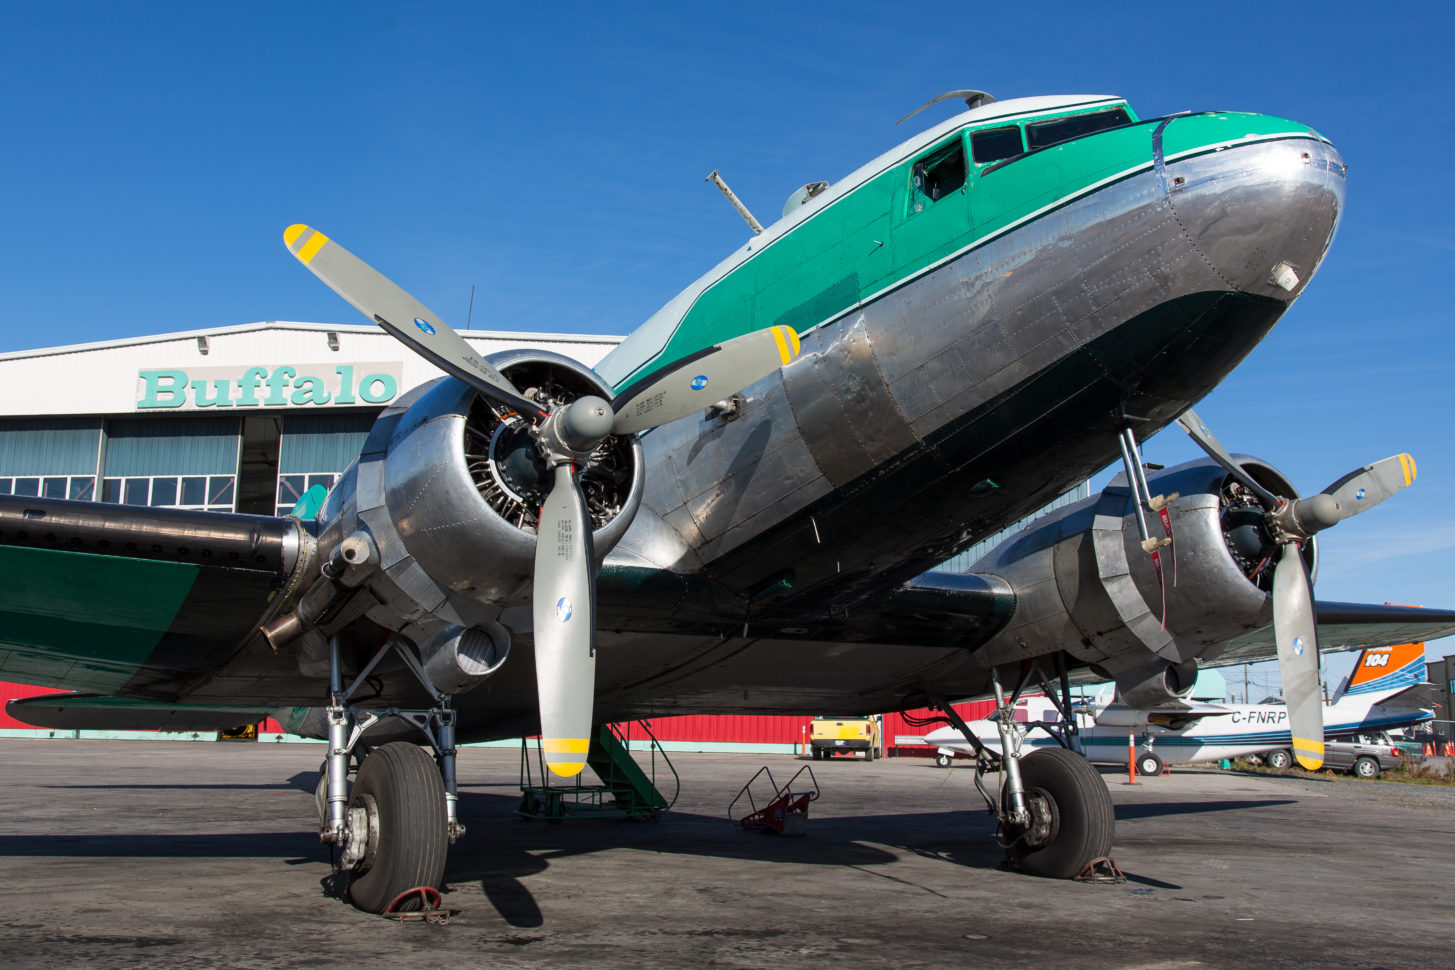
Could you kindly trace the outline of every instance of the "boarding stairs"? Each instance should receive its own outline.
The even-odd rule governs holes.
[[[598,725],[591,736],[586,761],[600,784],[583,783],[584,773],[572,780],[555,778],[546,768],[540,739],[522,739],[521,760],[521,802],[515,812],[527,820],[542,819],[552,823],[581,818],[628,818],[655,822],[674,804],[680,792],[680,778],[645,720],[622,725]],[[633,754],[631,734],[640,733],[636,749],[647,753],[645,768]],[[658,789],[659,761],[663,780],[670,780],[672,791],[670,798]]]
[[[752,777],[729,805],[728,817],[746,830],[770,831],[781,835],[800,836],[805,834],[809,804],[820,796],[820,791],[811,768],[805,765],[781,787],[776,784],[768,767],[764,766]],[[755,784],[761,792],[765,784],[771,790],[762,808],[758,808],[754,790]],[[749,814],[739,817],[736,812],[745,798]],[[808,777],[804,784],[798,780],[806,773]]]

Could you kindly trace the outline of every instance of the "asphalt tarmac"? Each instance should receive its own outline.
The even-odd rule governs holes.
[[[341,900],[317,834],[313,794],[322,745],[0,740],[0,967],[307,967],[350,966],[898,968],[942,967],[1215,968],[1295,967],[1435,970],[1455,965],[1455,788],[1188,770],[1127,786],[1125,774],[1104,773],[1118,813],[1115,859],[1128,876],[1124,885],[1092,885],[1040,879],[999,870],[993,827],[966,768],[940,769],[919,758],[822,763],[782,756],[683,754],[673,757],[683,785],[679,803],[658,823],[595,819],[552,825],[518,818],[519,753],[503,749],[466,749],[460,763],[462,817],[470,830],[449,857],[445,906],[461,911],[447,925],[399,924],[361,914]],[[725,817],[731,798],[763,763],[780,779],[811,765],[822,789],[801,839],[743,831]]]

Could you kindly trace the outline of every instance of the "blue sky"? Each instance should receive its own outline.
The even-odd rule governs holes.
[[[746,229],[703,176],[716,167],[765,222],[804,181],[839,178],[909,134],[893,121],[941,91],[974,86],[1004,97],[1059,93],[1121,93],[1144,117],[1203,107],[1261,111],[1298,119],[1330,136],[1349,164],[1349,207],[1331,253],[1311,287],[1254,355],[1198,409],[1230,448],[1272,460],[1304,491],[1315,491],[1359,464],[1408,450],[1420,461],[1416,487],[1324,536],[1320,598],[1455,606],[1455,464],[1449,428],[1455,394],[1451,362],[1452,193],[1445,175],[1452,149],[1450,51],[1455,16],[1447,5],[1221,4],[1216,11],[1160,5],[894,5],[881,3],[688,5],[377,3],[10,3],[0,5],[0,88],[6,92],[0,268],[0,352],[272,319],[353,322],[362,320],[286,255],[279,234],[292,221],[315,224],[405,285],[448,320],[462,326],[473,284],[475,328],[624,333],[743,241]],[[1187,439],[1168,431],[1148,443],[1147,459],[1171,465],[1196,454]]]

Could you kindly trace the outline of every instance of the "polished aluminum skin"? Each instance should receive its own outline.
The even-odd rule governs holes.
[[[1117,681],[1126,702],[1139,707],[1174,701],[1179,690],[1192,685],[1198,665],[1215,660],[1231,640],[1272,623],[1272,598],[1245,576],[1227,549],[1219,497],[1228,473],[1212,460],[1200,459],[1148,477],[1154,495],[1180,494],[1169,506],[1175,543],[1164,554],[1164,581],[1160,586],[1150,556],[1142,549],[1130,490],[1121,474],[1101,494],[1049,514],[972,565],[971,572],[998,577],[1016,590],[1017,610],[1011,623],[976,652],[979,660],[990,665],[1016,662],[1044,654],[1046,644],[1055,643],[1080,662],[1098,666]],[[1283,494],[1292,495],[1294,490],[1268,465],[1246,457],[1241,463],[1280,485]]]
[[[1232,290],[1292,302],[1323,258],[1344,206],[1344,166],[1333,146],[1312,137],[1235,147],[1170,163],[1112,185],[951,260],[888,295],[806,335],[801,358],[747,390],[741,418],[679,421],[646,437],[648,472],[644,511],[618,550],[685,572],[798,515],[816,500],[875,471],[955,421],[1141,313],[1190,293]],[[1138,401],[1134,396],[1127,405],[1156,409],[1156,428],[1192,402]],[[1284,261],[1298,270],[1300,282],[1291,293],[1273,281],[1274,268]],[[920,539],[913,515],[898,516],[907,555]],[[644,520],[650,512],[682,538],[677,544]],[[984,537],[964,534],[962,548]]]
[[[458,642],[464,630],[479,629],[495,642],[501,639],[498,621],[516,633],[529,633],[529,604],[536,543],[534,533],[502,519],[484,500],[471,473],[463,444],[476,392],[459,382],[443,379],[416,390],[381,413],[357,462],[345,474],[320,513],[320,547],[339,550],[351,536],[377,549],[375,570],[350,585],[367,589],[371,601],[362,614],[420,644]],[[594,373],[569,359],[542,351],[510,351],[490,358],[507,375],[515,365],[548,362],[567,380],[574,374],[576,393],[609,393]],[[633,466],[628,497],[621,513],[593,533],[598,555],[607,553],[625,534],[642,492],[640,445],[632,442]],[[465,663],[456,674],[466,677],[471,664]]]

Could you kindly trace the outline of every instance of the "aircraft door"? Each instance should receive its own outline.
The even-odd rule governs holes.
[[[894,236],[894,260],[901,272],[911,272],[943,258],[969,242],[970,228],[967,181],[968,169],[963,133],[957,133],[954,137],[924,152],[907,167],[903,184],[899,220]]]

